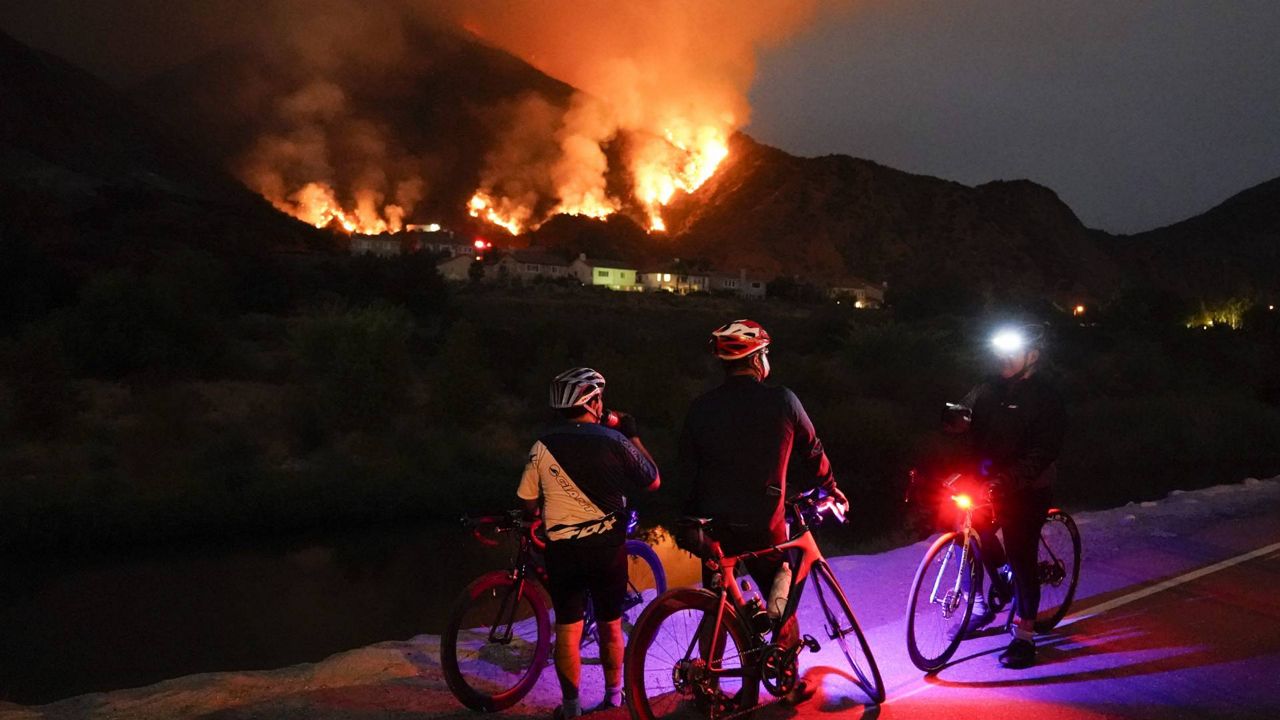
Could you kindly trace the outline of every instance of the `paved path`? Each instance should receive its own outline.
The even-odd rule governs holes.
[[[880,707],[867,707],[858,689],[835,670],[834,644],[801,664],[822,688],[815,699],[797,708],[770,703],[748,715],[765,720],[796,717],[972,718],[1121,718],[1238,717],[1280,718],[1280,549],[1257,552],[1280,542],[1280,486],[1273,482],[1170,496],[1166,501],[1078,515],[1085,552],[1074,621],[1041,641],[1041,662],[1031,670],[1011,671],[998,667],[995,656],[1008,639],[996,633],[965,642],[953,663],[933,677],[924,677],[906,659],[901,608],[925,542],[879,555],[838,558],[832,561],[866,630],[885,677],[889,700]],[[319,663],[266,672],[220,673],[185,677],[139,689],[87,695],[37,707],[0,706],[0,718],[291,718],[328,719],[477,717],[457,706],[440,680],[437,639],[426,636],[407,641],[385,643],[340,654]],[[500,717],[546,717],[558,698],[553,677],[548,671],[525,703]],[[598,672],[588,667],[583,692],[588,704],[599,691]],[[623,711],[593,715],[594,720],[622,720]]]

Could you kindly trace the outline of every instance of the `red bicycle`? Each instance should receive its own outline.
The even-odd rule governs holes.
[[[633,719],[642,720],[665,717],[691,709],[714,719],[756,705],[760,684],[777,697],[792,691],[798,679],[798,653],[805,648],[816,653],[821,647],[816,639],[806,635],[796,647],[783,647],[766,640],[767,634],[785,624],[797,612],[803,592],[811,578],[825,624],[825,638],[836,642],[854,674],[856,683],[873,703],[881,703],[886,695],[879,669],[844,592],[813,537],[811,527],[827,515],[844,522],[844,508],[828,497],[819,499],[816,492],[790,498],[792,536],[786,543],[727,557],[714,537],[719,526],[714,520],[698,519],[692,521],[709,536],[704,564],[714,575],[711,589],[675,588],[658,597],[642,612],[627,648],[625,672],[626,699]],[[769,556],[786,558],[793,570],[784,608],[772,618],[757,598],[745,599],[737,575],[738,565],[745,560]]]

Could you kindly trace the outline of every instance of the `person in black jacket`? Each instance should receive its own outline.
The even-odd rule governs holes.
[[[828,458],[808,416],[797,397],[788,388],[763,384],[770,372],[768,353],[771,337],[758,323],[746,319],[733,321],[712,332],[709,349],[723,362],[724,383],[695,399],[686,417],[679,443],[678,461],[681,478],[692,491],[684,511],[689,515],[717,518],[724,528],[717,537],[725,553],[734,554],[760,549],[788,540],[784,503],[789,494],[818,486],[846,507],[848,501],[838,488]],[[758,558],[746,563],[747,570],[762,593],[768,594],[782,565],[782,560]],[[801,638],[794,618],[778,631],[778,642],[786,648]],[[794,695],[802,699],[808,691],[799,684]],[[788,472],[800,487],[788,488]]]
[[[951,631],[968,636],[990,623],[1011,592],[1009,572],[1017,591],[1017,616],[1012,643],[998,658],[1005,667],[1025,668],[1035,661],[1034,622],[1039,606],[1039,585],[1036,572],[1039,534],[1052,500],[1052,491],[1066,426],[1065,404],[1057,388],[1038,371],[1045,340],[1045,327],[1037,324],[998,331],[991,342],[1000,362],[999,375],[975,387],[958,406],[948,405],[944,430],[968,433],[970,458],[987,481],[987,490],[995,506],[994,524],[980,524],[982,560],[992,580],[992,597],[989,602],[979,583],[970,622]],[[994,533],[1003,528],[1004,547]]]

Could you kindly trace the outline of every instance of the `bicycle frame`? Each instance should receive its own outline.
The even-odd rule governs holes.
[[[814,564],[825,560],[797,503],[792,503],[798,531],[788,541],[759,550],[729,556],[725,555],[718,540],[710,540],[711,557],[704,562],[708,569],[720,575],[719,601],[707,657],[717,659],[721,649],[716,646],[722,630],[727,603],[731,603],[740,619],[748,604],[743,596],[736,572],[738,564],[747,560],[775,555],[799,556],[798,565],[793,569],[787,604],[779,616],[771,621],[771,629],[778,629],[793,616],[798,606],[804,582],[810,574]],[[720,677],[743,677],[746,673],[745,667],[734,670],[712,667],[712,675]],[[760,634],[753,631],[747,634],[755,640],[749,653],[753,654],[767,645],[760,641]],[[696,635],[686,652],[686,657],[691,656],[698,639]]]

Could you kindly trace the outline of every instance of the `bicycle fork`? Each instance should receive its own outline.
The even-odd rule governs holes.
[[[495,620],[490,626],[489,643],[507,645],[513,640],[516,609],[523,591],[525,579],[522,573],[515,577],[515,581],[510,590],[500,603]]]
[[[954,559],[956,546],[954,542],[949,546],[943,556],[939,570],[935,578],[929,601],[932,604],[937,604],[943,607],[944,617],[949,617],[960,604],[963,591],[963,570],[967,565],[969,553],[968,535],[960,547],[959,565],[961,572],[957,573],[953,587],[946,589],[941,596],[943,578],[946,577],[948,565]]]

